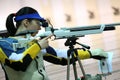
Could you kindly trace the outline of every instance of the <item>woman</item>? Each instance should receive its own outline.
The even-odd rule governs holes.
[[[0,39],[0,60],[6,73],[7,79],[10,80],[49,80],[44,67],[43,59],[55,64],[66,65],[67,63],[67,58],[66,60],[67,54],[67,50],[64,50],[54,49],[48,45],[48,39],[53,35],[51,35],[40,40],[38,39],[30,39],[33,38],[29,36],[33,36],[34,37],[41,28],[41,26],[45,27],[47,23],[45,19],[40,16],[36,10],[30,7],[22,7],[17,13],[13,13],[8,16],[6,22],[6,27],[8,32],[10,36],[8,38],[4,38]],[[98,59],[105,58],[106,56],[105,52],[100,49],[88,51],[88,50],[79,49],[78,51],[77,49],[78,55],[81,59],[85,59],[93,57]],[[16,23],[16,27],[15,25]]]

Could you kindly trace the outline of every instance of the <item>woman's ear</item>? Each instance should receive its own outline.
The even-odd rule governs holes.
[[[27,28],[29,25],[29,20],[28,19],[24,19],[23,21],[23,25]]]

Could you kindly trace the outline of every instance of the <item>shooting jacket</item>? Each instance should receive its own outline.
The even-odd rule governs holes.
[[[2,38],[4,39],[0,39],[0,60],[2,64],[8,78],[8,80],[49,80],[45,70],[45,65],[44,67],[43,59],[49,62],[56,64],[63,65],[67,65],[67,60],[66,58],[67,50],[63,51],[59,50],[55,50],[51,47],[45,48],[47,49],[42,51],[39,45],[36,41],[31,41],[27,43],[30,43],[26,46],[28,46],[26,50],[24,47],[19,47],[15,49],[12,44],[14,43],[18,43],[18,40],[13,38]],[[90,58],[90,54],[89,51],[85,50],[77,50],[78,54],[78,55],[81,59],[85,59]],[[63,53],[65,55],[60,55]],[[69,62],[72,63],[72,61]],[[46,53],[45,55],[44,53],[45,53]],[[43,53],[44,55],[43,57]]]
[[[7,73],[7,75],[9,79],[10,80],[49,80],[45,70],[45,67],[43,61],[43,57],[41,53],[37,55],[37,57],[33,60],[32,61],[28,67],[27,67],[26,71],[17,71],[13,69],[6,65],[4,67]]]
[[[4,38],[6,39],[1,39],[0,42],[0,60],[2,63],[4,69],[8,78],[8,80],[48,80],[48,77],[46,73],[43,61],[43,54],[42,54],[40,46],[34,41],[31,41],[28,45],[27,43],[28,48],[26,49],[23,47],[19,48],[19,45],[16,49],[18,50],[14,50],[13,45],[11,44],[16,43],[19,41],[13,38]]]

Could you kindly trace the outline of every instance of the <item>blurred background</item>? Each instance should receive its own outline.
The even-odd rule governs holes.
[[[94,25],[103,24],[107,24],[120,23],[120,0],[0,0],[0,24],[0,31],[5,30],[6,30],[5,25],[6,17],[11,13],[15,13],[21,8],[25,6],[29,6],[35,8],[39,12],[41,16],[47,19],[49,19],[54,26],[54,28],[69,27],[87,26]],[[120,27],[119,25],[114,27],[116,27],[116,30],[106,31],[100,34],[87,35],[84,37],[80,37],[78,41],[78,42],[86,44],[90,46],[92,48],[90,49],[100,48],[104,49],[106,51],[113,52],[112,67],[113,65],[113,73],[110,75],[106,77],[106,79],[107,80],[120,80],[120,74],[119,70],[120,62],[120,35]],[[55,65],[47,62],[46,63],[45,61],[46,69],[51,80],[66,80],[66,72],[67,74],[66,66]],[[88,59],[86,60],[82,60],[82,63],[85,69],[86,73],[94,75],[98,73],[100,73],[98,67],[98,60],[92,59]],[[60,48],[69,49],[64,44],[66,40],[67,39],[62,39],[58,40],[52,41],[51,40],[50,45],[56,48]],[[0,80],[4,80],[4,74],[2,69],[0,69]],[[72,66],[71,65],[71,69],[70,78],[72,80],[74,80],[74,76],[72,68]],[[79,76],[83,76],[82,75],[81,71],[78,65],[77,67]],[[105,79],[104,77],[103,80],[105,80]]]

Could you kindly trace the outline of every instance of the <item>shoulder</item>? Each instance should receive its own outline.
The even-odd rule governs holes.
[[[7,37],[9,38],[0,38],[0,42],[5,42],[3,41],[7,42],[5,41],[13,42],[17,42],[17,39],[16,39],[12,37]]]
[[[0,41],[0,46],[5,45],[11,45],[13,43],[17,43],[19,41],[17,39],[11,38],[1,38]]]
[[[5,53],[10,55],[10,53],[14,51],[13,48],[13,43],[16,43],[18,41],[16,39],[12,38],[4,38],[0,39],[0,47],[4,52]]]

